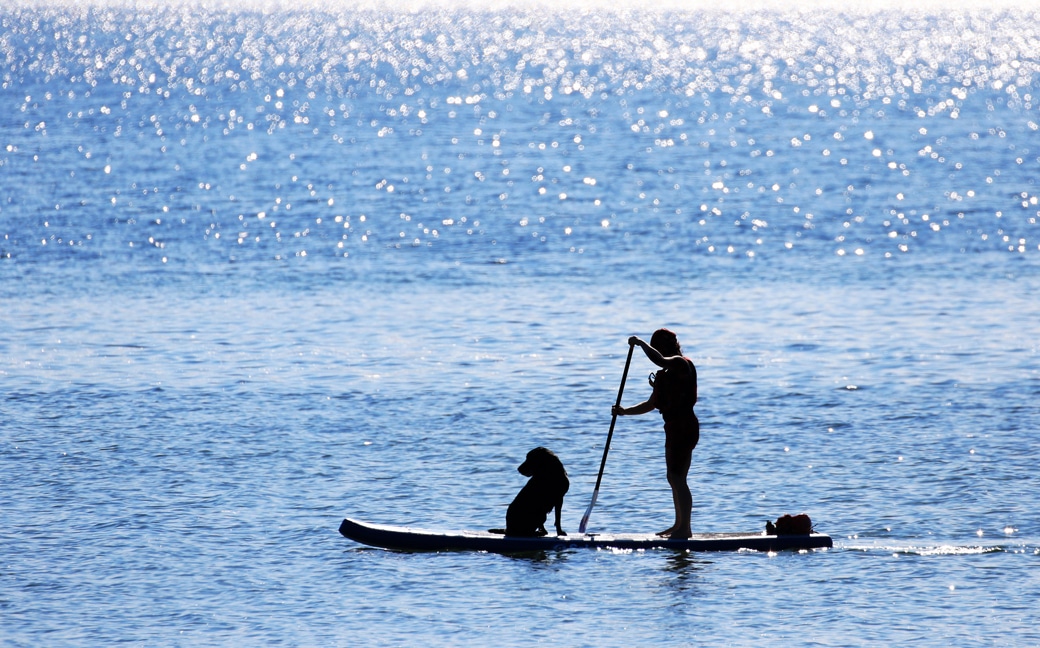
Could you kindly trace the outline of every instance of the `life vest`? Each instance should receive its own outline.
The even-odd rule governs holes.
[[[665,369],[659,370],[654,376],[653,384],[657,408],[666,422],[674,416],[692,412],[697,400],[697,380],[695,367],[690,359],[684,358],[688,371],[681,371]]]

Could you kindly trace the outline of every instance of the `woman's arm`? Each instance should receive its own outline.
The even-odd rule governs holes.
[[[685,370],[686,365],[684,359],[681,355],[666,357],[647,343],[636,336],[631,336],[629,340],[630,345],[639,345],[649,360],[659,367],[666,369],[674,369]]]
[[[633,415],[641,415],[653,411],[656,407],[656,391],[647,400],[643,402],[628,408],[617,406],[612,406],[612,414],[620,416]]]

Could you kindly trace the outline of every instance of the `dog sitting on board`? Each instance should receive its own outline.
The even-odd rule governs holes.
[[[553,452],[543,447],[538,447],[527,453],[526,460],[517,468],[520,473],[530,478],[506,510],[506,529],[491,529],[491,533],[501,533],[512,536],[525,536],[534,537],[547,535],[545,524],[549,512],[555,510],[555,526],[557,535],[567,535],[561,525],[561,513],[564,496],[569,488],[569,479],[561,461]]]

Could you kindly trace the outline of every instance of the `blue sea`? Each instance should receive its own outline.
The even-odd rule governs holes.
[[[207,645],[438,646],[563,644],[581,646],[1040,646],[1040,586],[1040,11],[1032,8],[625,8],[273,5],[13,3],[0,8],[0,638],[2,646]],[[756,532],[783,513],[808,513],[833,549],[770,554],[563,550],[530,555],[395,552],[363,547],[338,535],[341,518],[442,530],[499,527],[524,478],[515,468],[535,445],[554,449],[571,475],[562,526],[573,535],[592,494],[631,335],[647,337],[658,327],[672,328],[699,370],[701,437],[690,474],[694,531]],[[653,532],[672,523],[660,417],[651,415],[618,419],[590,532]],[[623,393],[627,406],[646,398],[651,364],[637,353]]]

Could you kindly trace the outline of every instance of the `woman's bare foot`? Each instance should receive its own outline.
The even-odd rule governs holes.
[[[675,529],[674,525],[663,531],[654,534],[661,537],[670,537]]]
[[[671,539],[687,539],[691,537],[693,533],[688,529],[683,530],[676,530],[669,533],[667,537]]]

